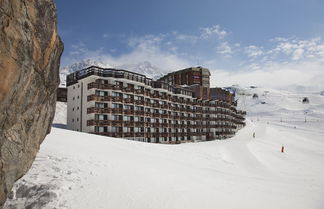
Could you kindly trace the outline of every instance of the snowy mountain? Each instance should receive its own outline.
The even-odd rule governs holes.
[[[201,209],[220,208],[235,209],[239,208],[260,209],[284,208],[289,209],[308,209],[323,208],[324,184],[324,140],[324,97],[315,92],[301,93],[257,87],[246,87],[234,86],[240,107],[248,111],[246,127],[239,131],[235,137],[225,140],[174,145],[152,144],[87,134],[52,127],[52,133],[47,136],[30,171],[15,184],[13,192],[4,209],[19,208],[69,209],[108,208],[132,209],[172,208]],[[58,103],[55,121],[56,125],[64,121],[66,107],[64,103]],[[309,98],[309,103],[304,105],[301,101],[305,97]],[[254,93],[259,96],[253,99]],[[284,153],[280,152],[284,146]]]
[[[138,63],[133,64],[113,65],[100,60],[86,59],[75,63],[69,66],[63,67],[60,71],[60,79],[61,81],[60,86],[64,87],[66,84],[66,76],[71,73],[80,70],[84,69],[91,66],[96,66],[106,68],[111,68],[122,69],[142,74],[150,78],[156,79],[169,72],[159,69],[159,68],[151,64],[150,62],[146,61]]]

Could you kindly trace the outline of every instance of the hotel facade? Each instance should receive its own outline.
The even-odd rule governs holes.
[[[204,141],[232,137],[241,128],[245,125],[244,118],[245,112],[236,109],[237,104],[232,93],[220,88],[209,88],[209,81],[210,73],[208,69],[199,67],[185,69],[171,73],[155,81],[143,75],[124,70],[102,68],[93,66],[73,73],[67,76],[67,129],[113,137],[122,138],[146,142],[161,143],[179,143],[193,141]]]

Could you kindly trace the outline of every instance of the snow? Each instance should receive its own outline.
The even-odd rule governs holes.
[[[86,134],[53,127],[52,131],[44,141],[32,167],[26,175],[15,184],[14,193],[4,208],[25,208],[30,205],[41,208],[87,209],[92,208],[132,208],[136,209],[163,208],[200,208],[242,208],[257,209],[261,208],[306,209],[324,208],[324,165],[324,97],[316,93],[295,93],[257,87],[253,89],[249,88],[239,88],[244,94],[239,95],[240,107],[248,111],[247,126],[241,130],[232,139],[174,145],[151,144]],[[301,104],[302,97],[309,97],[310,104]],[[57,114],[64,109],[64,105],[59,104]],[[257,100],[251,98],[255,92],[260,96]],[[285,147],[285,152],[281,153],[281,146]],[[307,122],[305,122],[305,110],[309,111],[306,115]],[[57,115],[56,122],[61,118]],[[251,137],[255,131],[256,137]],[[265,104],[259,103],[264,100]]]
[[[63,102],[57,102],[56,105],[56,109],[55,116],[53,120],[53,126],[56,127],[62,128],[66,128],[67,118],[67,103]]]

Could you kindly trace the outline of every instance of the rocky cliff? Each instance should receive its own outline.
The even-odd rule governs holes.
[[[0,208],[1,208],[15,181],[25,174],[30,167],[45,136],[49,133],[55,110],[56,90],[59,83],[59,67],[60,57],[63,50],[63,45],[58,35],[57,30],[56,8],[52,0],[0,0]]]

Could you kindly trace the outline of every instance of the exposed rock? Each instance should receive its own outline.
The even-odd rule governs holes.
[[[55,110],[56,91],[59,83],[59,67],[60,57],[63,50],[63,45],[57,33],[56,9],[52,0],[0,0],[0,208],[1,208],[15,181],[25,174],[30,167],[35,157],[41,143],[50,131],[51,123],[53,119]]]

